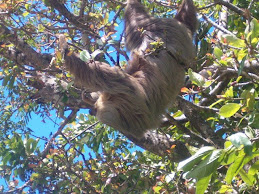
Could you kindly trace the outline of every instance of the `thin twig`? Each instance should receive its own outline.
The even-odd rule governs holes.
[[[235,36],[236,35],[226,29],[222,27],[207,17],[206,15],[202,14],[202,16],[205,20],[211,24],[216,28],[225,33],[228,34]]]
[[[79,109],[74,109],[61,125],[56,132],[51,138],[47,144],[41,155],[42,158],[45,158],[46,155],[54,141],[57,136],[60,135],[65,126],[74,118],[77,113]]]
[[[197,9],[200,10],[201,10],[209,8],[216,5],[216,3],[212,3],[208,5],[200,8]]]
[[[30,180],[25,183],[25,184],[18,188],[16,188],[12,190],[6,191],[8,192],[3,192],[3,194],[16,193],[21,193],[19,192],[23,191],[24,188],[28,187],[31,182],[31,180]]]
[[[69,142],[73,141],[75,139],[80,136],[88,130],[93,127],[99,123],[99,121],[96,122],[89,126],[77,135],[69,140]]]

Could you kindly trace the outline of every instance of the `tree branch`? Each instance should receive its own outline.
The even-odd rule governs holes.
[[[208,22],[214,26],[214,27],[227,34],[231,34],[231,35],[235,36],[233,33],[224,28],[213,21],[206,16],[207,15],[202,14],[202,17]]]
[[[79,21],[79,17],[76,16],[70,12],[68,10],[63,3],[60,2],[60,0],[50,0],[48,1],[52,8],[53,8],[59,11],[60,15],[61,14],[67,19],[75,26],[86,32],[95,37],[101,38],[100,37],[100,36],[94,32],[90,30],[89,31],[89,26],[84,24]]]
[[[241,9],[238,7],[226,1],[222,0],[214,0],[215,3],[221,5],[223,5],[229,9],[240,15],[245,17],[247,20],[249,16]]]
[[[183,132],[185,134],[189,135],[191,139],[192,139],[198,142],[206,145],[210,145],[211,143],[206,139],[201,136],[202,135],[197,134],[194,132],[188,129],[183,125],[175,120],[174,118],[169,115],[167,115],[167,117],[170,123],[173,125],[177,126],[177,128]]]
[[[26,57],[25,61],[30,62],[34,66],[45,68],[49,65],[49,61],[44,58],[43,55],[37,52],[25,42],[12,32],[1,22],[0,23],[0,35],[1,35],[5,38],[3,41],[7,42],[7,41],[15,45],[24,55],[24,57]]]
[[[46,146],[45,147],[45,148],[41,154],[41,157],[44,158],[45,158],[49,151],[49,150],[53,144],[53,141],[54,143],[56,137],[61,134],[61,133],[64,128],[76,115],[79,109],[74,109],[70,114],[60,126],[56,132],[51,138],[48,142]]]
[[[186,100],[181,97],[178,96],[176,102],[177,102],[177,106],[182,110],[184,114],[188,119],[193,127],[206,139],[213,145],[220,148],[223,146],[224,141],[219,137],[217,135],[207,122],[200,116],[200,107],[196,105],[191,102]]]
[[[190,155],[190,154],[184,143],[178,140],[174,141],[169,137],[165,134],[160,133],[156,130],[152,131],[147,131],[141,139],[138,139],[128,135],[123,134],[130,140],[137,145],[141,147],[146,150],[163,157],[165,156],[169,156],[172,161],[175,162],[179,162],[191,156]],[[172,146],[175,146],[173,150],[172,151]]]
[[[6,192],[3,192],[3,194],[16,193],[21,193],[22,190],[23,192],[23,188],[24,190],[27,186],[28,188],[32,182],[31,181],[30,179],[29,181],[28,181],[23,185],[21,187],[10,190]]]

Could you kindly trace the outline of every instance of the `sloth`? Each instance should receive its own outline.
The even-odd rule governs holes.
[[[64,37],[60,37],[61,48],[65,51],[64,58],[65,67],[75,76],[75,83],[91,92],[98,92],[98,98],[84,98],[85,101],[93,106],[95,115],[101,122],[110,126],[124,134],[124,135],[140,139],[146,131],[158,128],[160,124],[166,109],[172,105],[175,99],[184,83],[185,72],[185,68],[189,67],[195,56],[192,41],[193,34],[195,33],[197,22],[195,9],[192,0],[183,0],[178,12],[174,18],[156,18],[149,15],[139,0],[128,0],[126,6],[124,18],[125,22],[125,33],[126,47],[131,53],[131,58],[128,63],[128,67],[124,70],[116,66],[112,67],[104,62],[96,61],[83,62],[77,54],[68,54],[68,47]]]

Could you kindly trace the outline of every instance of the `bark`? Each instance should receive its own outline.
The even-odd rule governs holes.
[[[27,65],[31,65],[30,64],[38,68],[40,68],[38,67],[44,68],[48,67],[50,61],[46,60],[43,56],[43,55],[37,52],[24,41],[7,28],[1,21],[0,24],[0,36],[1,36],[5,37],[4,42],[5,43],[9,42],[14,44],[17,49],[23,52],[19,52],[24,54],[19,56],[22,56],[20,60],[26,61]],[[8,54],[11,55],[11,53]],[[13,58],[15,57],[14,55]]]
[[[202,110],[200,109],[202,108],[180,97],[177,98],[177,103],[178,107],[182,110],[184,114],[188,119],[193,127],[201,134],[203,138],[207,140],[208,144],[211,144],[219,148],[222,148],[224,143],[224,140],[215,133],[215,132],[200,114]]]
[[[157,131],[147,131],[142,139],[137,139],[131,136],[127,135],[128,139],[129,139],[137,145],[153,153],[163,157],[165,156],[169,156],[171,160],[175,162],[179,162],[191,156],[188,150],[183,142],[179,141],[174,141],[168,137],[167,138],[166,134],[162,134]]]

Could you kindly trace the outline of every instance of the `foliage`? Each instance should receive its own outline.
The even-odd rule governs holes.
[[[2,86],[0,90],[0,161],[1,193],[73,193],[178,193],[182,192],[197,193],[227,193],[231,192],[246,193],[258,193],[259,177],[259,95],[259,67],[258,56],[259,24],[258,1],[235,0],[230,3],[222,0],[212,1],[205,0],[195,1],[198,10],[199,26],[195,40],[197,58],[193,68],[188,70],[189,81],[181,91],[182,96],[189,100],[184,104],[192,114],[184,113],[182,105],[168,110],[173,121],[158,130],[170,138],[184,142],[192,153],[191,157],[179,163],[174,163],[170,155],[174,150],[174,146],[164,151],[166,155],[162,157],[140,148],[116,131],[100,123],[88,114],[84,114],[82,110],[90,107],[80,101],[82,90],[73,85],[73,77],[62,68],[62,54],[57,51],[56,44],[59,34],[65,34],[74,52],[80,52],[80,58],[84,61],[97,60],[124,67],[129,57],[124,45],[123,30],[123,3],[117,0],[97,1],[62,1],[46,0],[42,1],[14,0],[2,0],[0,4],[0,82]],[[173,17],[177,4],[172,1],[156,1],[144,0],[142,2],[150,13],[158,17]],[[34,115],[38,115],[42,118],[38,122],[41,126],[48,122],[61,123],[49,134],[42,135],[35,129],[28,128],[28,122],[34,119]],[[152,46],[159,47],[159,41]]]

